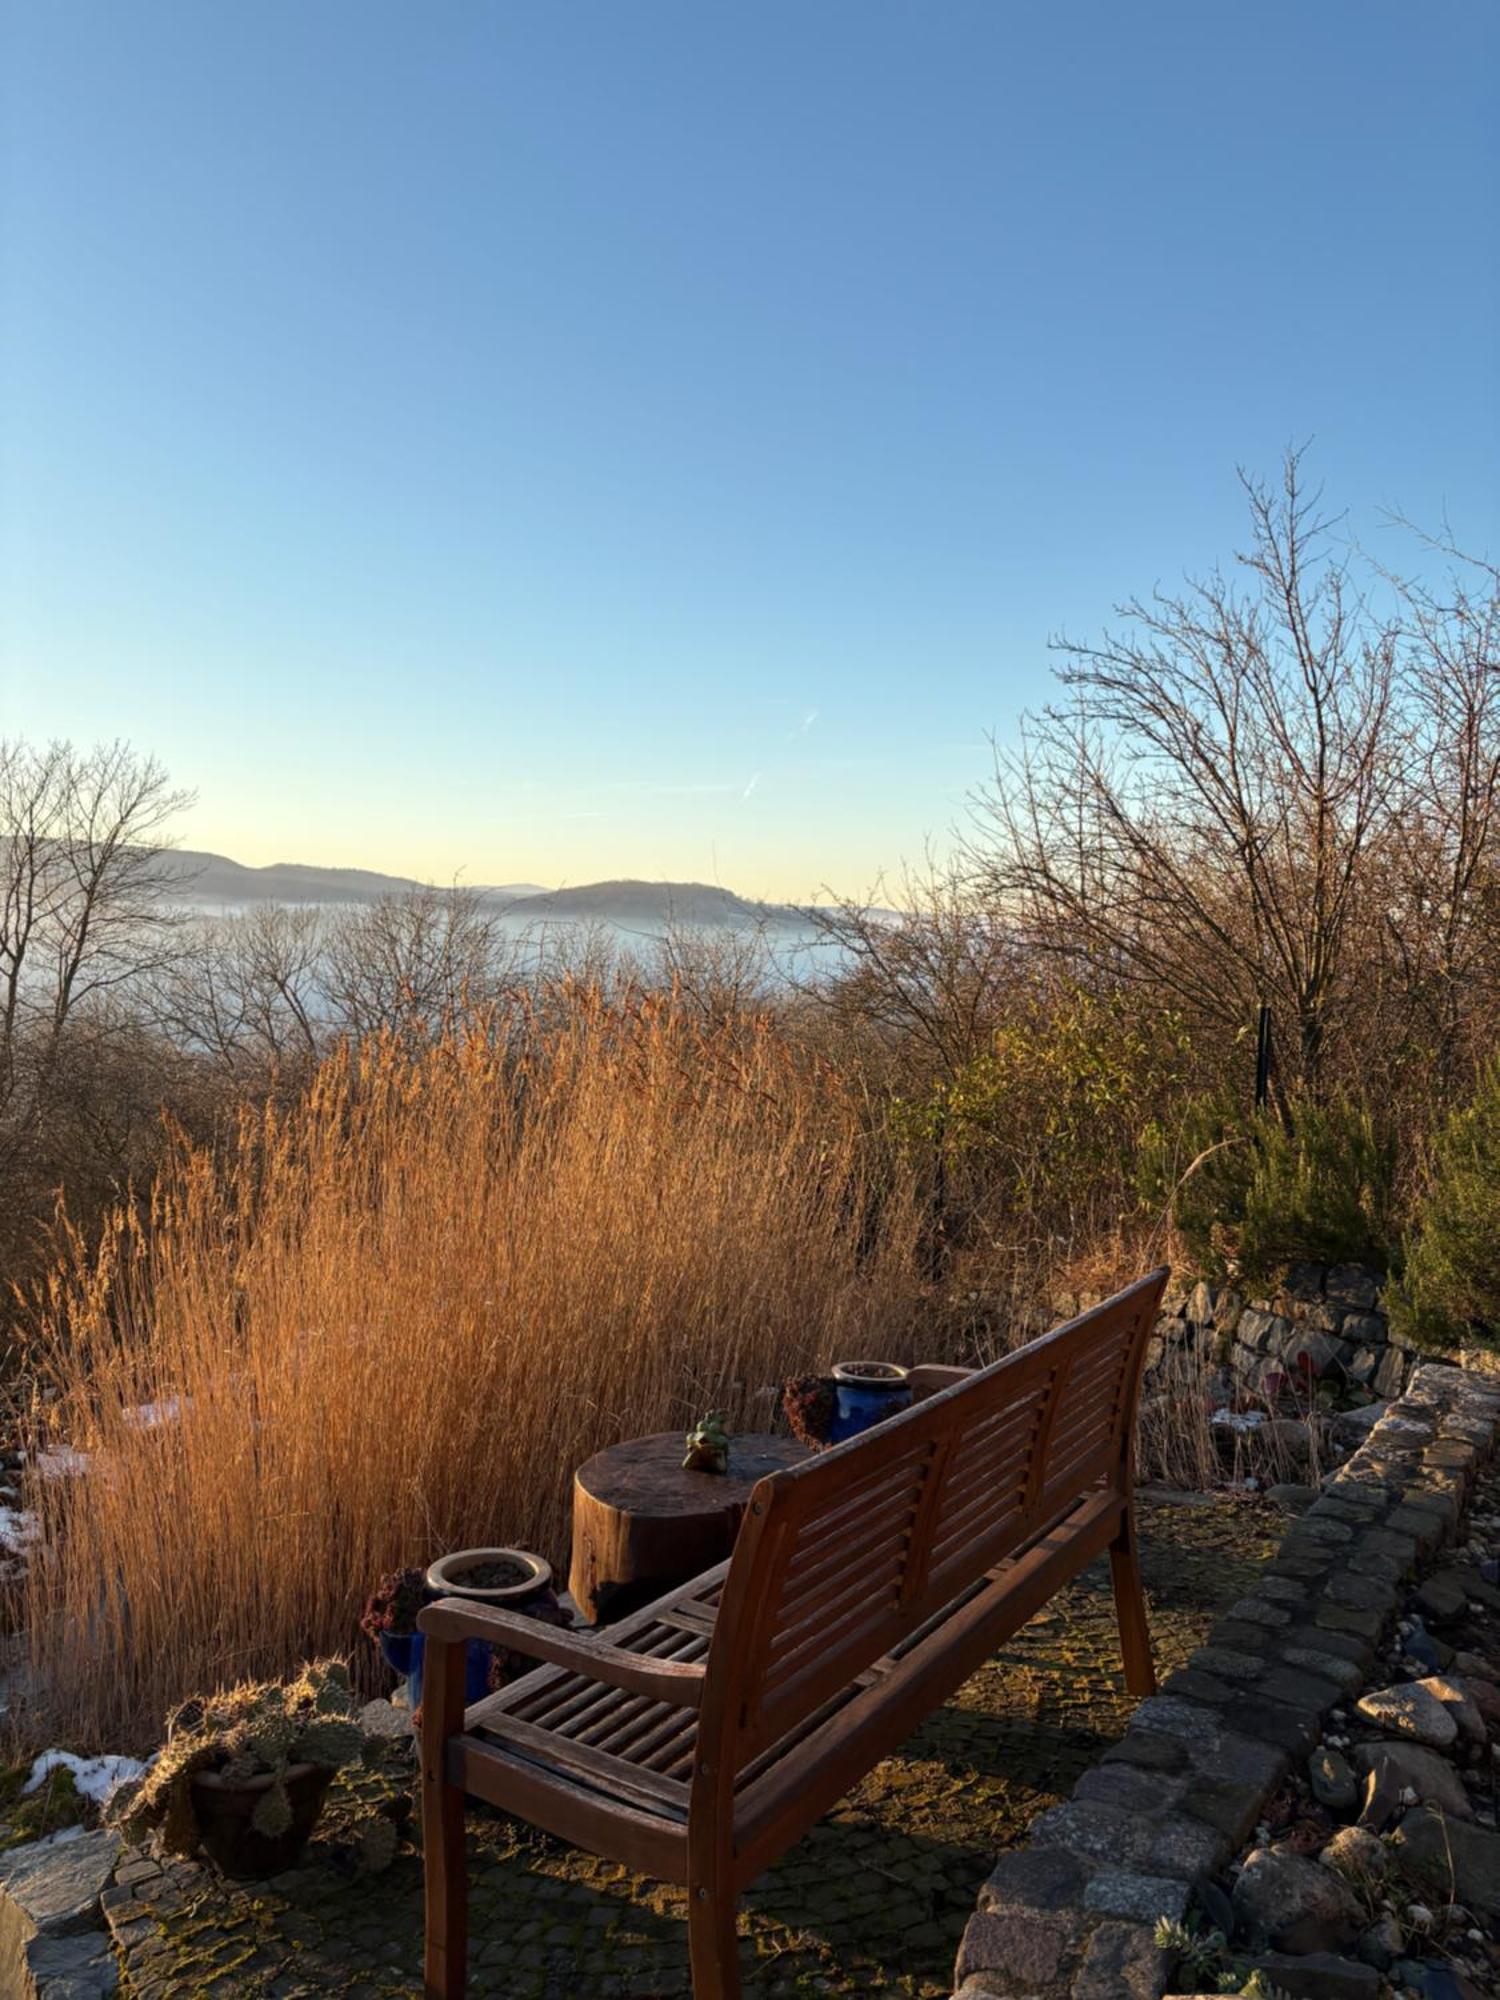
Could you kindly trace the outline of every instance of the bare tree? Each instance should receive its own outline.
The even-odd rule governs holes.
[[[379,1030],[432,1029],[494,998],[502,939],[500,923],[472,890],[423,887],[385,898],[351,915],[332,932],[326,954],[328,997],[339,1025],[357,1036]]]
[[[718,929],[673,922],[642,955],[641,971],[645,984],[666,989],[710,1026],[740,1018],[763,1009],[769,1001],[775,974],[775,949],[764,925],[746,929]]]
[[[166,905],[171,871],[162,867],[163,828],[192,801],[190,793],[172,789],[162,765],[119,742],[82,752],[63,742],[40,748],[8,740],[0,744],[0,1163],[12,1162],[32,1141],[75,1022],[127,987],[160,970],[172,955],[179,920]]]
[[[1195,1019],[1238,1030],[1265,999],[1289,1028],[1292,1074],[1317,1087],[1333,1027],[1356,1001],[1363,942],[1380,917],[1372,891],[1384,840],[1410,789],[1411,731],[1396,699],[1397,623],[1375,617],[1303,486],[1298,454],[1292,453],[1275,491],[1246,480],[1253,540],[1240,559],[1249,590],[1221,574],[1122,607],[1128,629],[1089,645],[1062,640],[1060,677],[1072,700],[1036,718],[1018,755],[998,757],[993,786],[978,799],[973,855],[984,890],[1030,944],[1107,980],[1145,985]]]
[[[1450,1083],[1482,1053],[1500,1001],[1500,568],[1464,556],[1451,539],[1423,539],[1455,565],[1444,587],[1397,579],[1404,615],[1403,666],[1414,727],[1410,794],[1392,827],[1390,879],[1383,910],[1394,952],[1395,983],[1407,1003],[1408,1041],[1417,1060],[1432,1063],[1438,1083]]]
[[[602,992],[616,991],[639,975],[635,957],[623,949],[619,934],[603,921],[593,919],[565,922],[527,923],[500,955],[499,985],[508,993],[527,992],[538,998],[559,987],[592,988]]]
[[[263,904],[241,915],[199,923],[154,986],[155,1018],[178,1045],[207,1055],[235,1078],[299,1075],[317,1058],[331,1025],[327,993],[328,923],[317,909]]]
[[[924,870],[907,872],[896,892],[896,908],[883,907],[885,885],[878,882],[864,902],[849,901],[809,912],[836,965],[832,974],[802,986],[803,1003],[817,1007],[845,1034],[872,1035],[909,1070],[951,1080],[986,1049],[1022,974],[1014,933],[996,915],[992,904],[957,867],[929,860]]]

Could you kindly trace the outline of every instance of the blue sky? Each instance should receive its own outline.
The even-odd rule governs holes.
[[[273,0],[235,5],[0,0],[0,731],[134,739],[201,795],[183,837],[253,862],[298,859],[473,881],[690,876],[773,897],[858,889],[948,833],[987,766],[986,736],[1047,695],[1049,632],[1095,630],[1118,598],[1228,555],[1243,538],[1235,465],[1268,470],[1297,438],[1360,538],[1394,558],[1390,505],[1496,550],[1500,10],[1488,0],[1013,5],[822,0],[731,5]]]

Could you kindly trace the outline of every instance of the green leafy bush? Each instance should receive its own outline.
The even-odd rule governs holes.
[[[1340,1096],[1319,1104],[1304,1100],[1293,1105],[1290,1130],[1273,1113],[1240,1113],[1224,1098],[1216,1097],[1192,1101],[1175,1127],[1149,1126],[1141,1139],[1138,1185],[1145,1205],[1169,1214],[1196,1267],[1207,1276],[1269,1282],[1293,1260],[1389,1267],[1396,1235],[1394,1216],[1395,1151],[1393,1137],[1368,1107]]]
[[[1255,1170],[1251,1176],[1241,1234],[1240,1263],[1245,1275],[1267,1279],[1297,1258],[1327,1264],[1354,1263],[1387,1270],[1397,1236],[1395,1213],[1395,1148],[1393,1135],[1368,1107],[1338,1096],[1322,1104],[1303,1103],[1294,1109],[1295,1130],[1289,1134],[1279,1123],[1263,1117]]]
[[[1073,989],[1018,998],[993,1034],[989,1047],[920,1099],[896,1099],[891,1116],[899,1140],[941,1149],[950,1166],[999,1191],[1014,1208],[1055,1221],[1085,1214],[1098,1204],[1113,1212],[1128,1191],[1142,1106],[1163,1102],[1179,1090],[1192,1053],[1181,1019],[1166,1010],[1144,1008],[1129,998]]]
[[[1403,1276],[1387,1297],[1394,1332],[1418,1344],[1446,1352],[1466,1344],[1500,1348],[1500,1059],[1492,1059],[1482,1070],[1472,1102],[1449,1118],[1434,1142],[1427,1185],[1416,1206]]]

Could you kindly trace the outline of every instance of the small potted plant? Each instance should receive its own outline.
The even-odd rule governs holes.
[[[118,1821],[127,1838],[137,1840],[157,1830],[167,1851],[189,1857],[202,1848],[227,1876],[263,1880],[293,1865],[317,1822],[327,1790],[336,1772],[360,1753],[363,1739],[347,1674],[341,1665],[327,1661],[308,1666],[291,1684],[245,1684],[226,1693],[186,1703],[168,1723],[168,1741],[144,1779],[122,1803]]]
[[[413,1566],[385,1575],[366,1602],[360,1621],[361,1630],[378,1646],[387,1663],[398,1676],[407,1677],[412,1673],[414,1652],[420,1651],[422,1640],[416,1624],[417,1616],[426,1600],[424,1570]]]
[[[855,1435],[910,1405],[912,1398],[907,1369],[890,1363],[866,1360],[837,1363],[832,1370],[835,1409],[828,1440],[835,1444]]]
[[[423,1605],[440,1597],[455,1596],[497,1606],[559,1626],[571,1625],[571,1615],[560,1603],[553,1587],[551,1565],[529,1552],[507,1547],[483,1547],[458,1551],[438,1559],[425,1570],[414,1567],[388,1574],[367,1600],[360,1624],[395,1672],[405,1677],[407,1699],[414,1716],[421,1703],[425,1641],[415,1622]],[[473,1704],[535,1662],[481,1639],[470,1639],[466,1653],[465,1701]]]
[[[833,1383],[826,1376],[810,1375],[786,1379],[782,1387],[781,1406],[792,1435],[811,1450],[820,1450],[828,1446],[836,1409]]]
[[[415,1623],[422,1607],[438,1594],[428,1586],[428,1572],[414,1565],[385,1575],[367,1600],[359,1622],[362,1630],[378,1647],[389,1667],[406,1681],[406,1695],[413,1718],[420,1705],[426,1640]],[[466,1657],[465,1700],[470,1703],[480,1700],[490,1687],[490,1649],[484,1641],[470,1641]]]
[[[537,1595],[550,1589],[552,1572],[548,1562],[528,1552],[508,1547],[479,1547],[452,1553],[433,1562],[426,1571],[425,1584],[430,1600],[442,1596],[458,1596],[517,1610]]]

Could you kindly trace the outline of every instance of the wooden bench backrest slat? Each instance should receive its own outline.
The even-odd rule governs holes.
[[[703,1725],[719,1733],[718,1769],[741,1770],[887,1653],[919,1622],[967,1590],[1060,1517],[1094,1486],[1126,1492],[1140,1367],[1167,1273],[1159,1270],[1076,1320],[853,1440],[757,1485],[736,1545],[710,1655]]]

